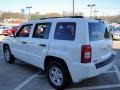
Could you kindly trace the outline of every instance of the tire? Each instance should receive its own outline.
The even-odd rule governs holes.
[[[59,90],[62,90],[68,85],[70,80],[68,72],[66,68],[63,68],[66,66],[61,66],[63,65],[58,62],[54,61],[53,61],[49,63],[47,67],[47,74],[48,80],[53,87]]]
[[[5,45],[7,46],[4,46],[4,57],[6,62],[11,64],[15,62],[15,59],[10,50],[9,46]]]

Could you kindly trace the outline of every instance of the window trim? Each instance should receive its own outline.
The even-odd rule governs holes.
[[[71,24],[75,25],[75,26],[74,39],[72,40],[63,40],[66,41],[75,41],[76,33],[76,24],[77,26],[76,22],[57,22],[55,26],[57,27],[55,27],[54,36],[54,40],[61,40],[63,39],[59,39],[55,38],[55,35],[58,24]]]

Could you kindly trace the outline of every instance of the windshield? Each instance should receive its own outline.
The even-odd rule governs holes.
[[[90,41],[92,41],[101,40],[106,38],[107,35],[108,37],[108,31],[105,24],[102,22],[90,22],[89,24],[88,22],[89,32],[89,37]]]

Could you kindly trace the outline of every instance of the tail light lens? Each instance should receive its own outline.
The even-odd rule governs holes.
[[[89,45],[83,45],[81,48],[81,63],[90,63],[91,61],[91,46]]]

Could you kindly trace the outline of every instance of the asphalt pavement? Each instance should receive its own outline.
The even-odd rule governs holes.
[[[13,64],[9,64],[5,62],[3,55],[3,53],[1,47],[0,48],[0,90],[54,90],[49,84],[47,80],[46,74],[40,69],[38,68],[25,63],[18,60]],[[94,90],[120,90],[120,49],[114,47],[114,49],[117,53],[116,60],[116,64],[108,71],[98,76],[88,79],[76,84],[71,83],[66,89],[67,90],[89,90],[87,89]],[[120,41],[118,41],[114,44],[119,44],[120,42]]]

